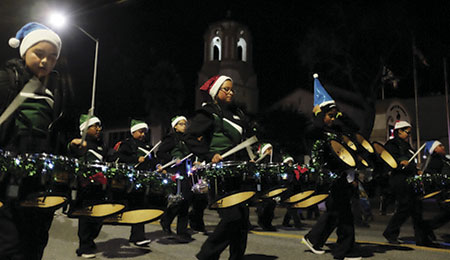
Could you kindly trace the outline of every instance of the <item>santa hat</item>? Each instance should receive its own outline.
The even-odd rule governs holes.
[[[272,145],[269,143],[264,143],[260,145],[258,151],[258,152],[260,156],[264,155],[265,152],[270,148],[272,148]]]
[[[314,106],[319,105],[319,107],[329,106],[329,108],[336,107],[335,102],[330,95],[329,95],[320,82],[318,78],[318,74],[316,73],[313,75],[314,79]]]
[[[426,155],[427,153],[431,155],[434,152],[435,148],[442,144],[440,141],[435,140],[433,141],[427,141],[426,143],[425,150]]]
[[[173,129],[179,121],[183,120],[187,121],[187,118],[183,116],[176,116],[171,119],[171,125]]]
[[[131,121],[130,132],[132,133],[140,129],[144,129],[142,128],[148,129],[148,124],[143,121],[139,121],[139,120],[132,119]]]
[[[286,163],[288,163],[290,161],[294,162],[293,156],[292,158],[290,155],[283,155],[282,159],[284,160],[281,162]]]
[[[217,75],[212,77],[207,81],[200,87],[200,90],[207,92],[212,98],[214,100],[221,86],[226,80],[230,80],[232,83],[232,79],[230,77],[221,75]]]
[[[18,48],[20,45],[19,52],[21,57],[23,58],[26,52],[29,48],[42,41],[46,41],[52,43],[57,49],[57,59],[60,53],[61,47],[61,40],[59,36],[53,31],[49,28],[44,25],[34,22],[30,22],[22,27],[16,34],[15,38],[9,38],[9,45],[13,48]]]
[[[394,130],[400,129],[408,127],[412,127],[411,124],[406,121],[397,121],[394,126]]]
[[[101,124],[101,122],[99,118],[95,116],[93,116],[90,118],[88,124],[87,121],[88,115],[86,114],[82,114],[79,121],[80,123],[79,130],[80,128],[80,134],[82,134],[82,132],[86,126],[87,123],[87,127],[89,127],[97,123],[100,124]]]

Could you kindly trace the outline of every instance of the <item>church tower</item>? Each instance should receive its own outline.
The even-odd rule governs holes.
[[[258,110],[258,104],[259,92],[257,88],[257,78],[252,65],[252,39],[249,29],[245,26],[234,21],[228,19],[211,24],[208,28],[204,35],[204,59],[202,67],[198,74],[198,88],[211,77],[215,75],[225,75],[233,78],[233,87],[236,91],[233,99],[251,113],[256,113]],[[196,106],[200,107],[200,94],[197,90],[196,99]]]

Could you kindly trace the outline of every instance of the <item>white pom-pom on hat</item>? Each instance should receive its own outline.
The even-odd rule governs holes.
[[[318,74],[316,73],[314,73],[313,76],[313,78],[318,78]]]
[[[19,40],[16,38],[10,38],[8,42],[10,47],[14,48],[18,48],[20,45],[20,40]]]

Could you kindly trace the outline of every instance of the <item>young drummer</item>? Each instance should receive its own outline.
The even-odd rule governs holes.
[[[19,48],[20,58],[8,61],[0,73],[0,148],[18,153],[49,153],[53,152],[49,144],[52,139],[53,122],[61,115],[60,109],[64,98],[61,84],[53,70],[60,55],[61,47],[61,39],[57,34],[42,24],[33,22],[25,25],[17,33],[15,38],[10,38],[9,45],[14,48]],[[13,199],[0,208],[0,259],[41,259],[48,240],[48,234],[53,218],[54,211],[31,207],[20,207],[16,198]]]
[[[100,162],[104,161],[106,149],[105,151],[101,135],[101,122],[99,118],[95,116],[91,117],[87,122],[88,115],[84,114],[80,116],[80,135],[82,136],[84,130],[87,124],[86,139],[82,145],[82,138],[77,138],[72,140],[69,145],[69,153],[84,163],[89,162],[100,161]],[[95,258],[96,245],[94,241],[98,236],[101,230],[103,219],[101,218],[95,218],[87,216],[80,216],[78,219],[78,230],[79,246],[75,253],[84,258]],[[78,198],[82,200],[84,198],[88,199],[89,194],[79,191]]]
[[[390,179],[390,186],[395,196],[397,203],[395,212],[384,231],[383,235],[390,243],[399,244],[398,238],[401,226],[410,215],[412,217],[416,243],[418,245],[431,245],[432,243],[427,236],[428,232],[424,224],[422,217],[422,205],[421,201],[413,192],[410,188],[406,180],[410,176],[417,174],[416,164],[412,161],[408,161],[414,152],[408,141],[412,128],[408,122],[404,121],[397,121],[394,127],[394,138],[388,141],[385,145],[386,150],[399,162],[399,167],[391,172]]]
[[[143,169],[147,170],[151,169],[155,169],[156,164],[156,160],[149,151],[153,148],[145,142],[145,137],[148,130],[148,125],[142,121],[133,119],[131,122],[130,131],[132,137],[121,142],[117,152],[118,156],[119,162],[136,165],[139,164],[138,169]],[[145,228],[144,224],[134,224],[132,226],[129,241],[132,245],[140,247],[147,247],[151,240],[145,237]]]
[[[338,176],[331,185],[329,196],[326,202],[327,210],[318,220],[311,230],[305,235],[302,241],[314,254],[324,254],[325,252],[322,248],[330,235],[336,227],[338,239],[335,247],[333,248],[332,253],[335,259],[362,259],[352,251],[355,241],[354,226],[350,200],[354,192],[354,188],[351,183],[354,177],[338,169],[328,168],[326,155],[323,151],[323,147],[330,135],[342,133],[342,128],[338,127],[335,123],[337,117],[343,116],[341,112],[338,110],[334,101],[328,94],[320,83],[317,74],[315,74],[314,88],[315,90],[313,116],[313,126],[308,129],[309,136],[316,140],[313,146],[312,153],[312,166],[316,168],[314,172],[318,173],[328,174],[328,172],[336,172]]]
[[[217,163],[224,159],[220,155],[240,143],[246,135],[247,126],[244,114],[238,109],[233,108],[231,105],[234,95],[233,82],[231,78],[226,76],[214,76],[204,83],[200,89],[203,93],[208,94],[211,101],[207,103],[198,111],[190,122],[187,132],[186,142],[190,150],[196,155],[208,162]],[[249,209],[245,204],[242,203],[231,207],[222,209],[218,209],[220,220],[214,231],[203,244],[200,251],[196,256],[199,259],[219,259],[221,253],[228,245],[230,248],[230,259],[242,259],[245,252],[247,241]]]
[[[163,230],[167,235],[172,233],[170,226],[174,218],[177,216],[177,235],[184,240],[190,240],[191,236],[187,231],[189,206],[192,200],[192,195],[190,180],[186,172],[186,167],[184,167],[184,162],[179,161],[189,154],[189,150],[184,140],[184,136],[186,128],[187,120],[185,116],[175,116],[171,121],[171,129],[169,133],[162,141],[157,153],[158,159],[164,164],[176,159],[177,160],[176,165],[178,165],[175,170],[182,178],[179,179],[180,190],[183,200],[175,205],[169,207],[165,212],[160,221]]]

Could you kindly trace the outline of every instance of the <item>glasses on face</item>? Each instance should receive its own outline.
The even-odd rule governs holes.
[[[337,114],[338,113],[329,113],[326,115],[330,118],[336,118]]]
[[[102,126],[97,124],[93,125],[92,125],[88,128],[93,128],[102,129]]]
[[[411,133],[411,131],[405,130],[402,131],[408,135],[412,134]]]
[[[236,93],[235,90],[231,89],[233,88],[228,87],[224,87],[224,88],[219,89],[223,91],[227,94],[231,94],[229,93],[235,94]]]

